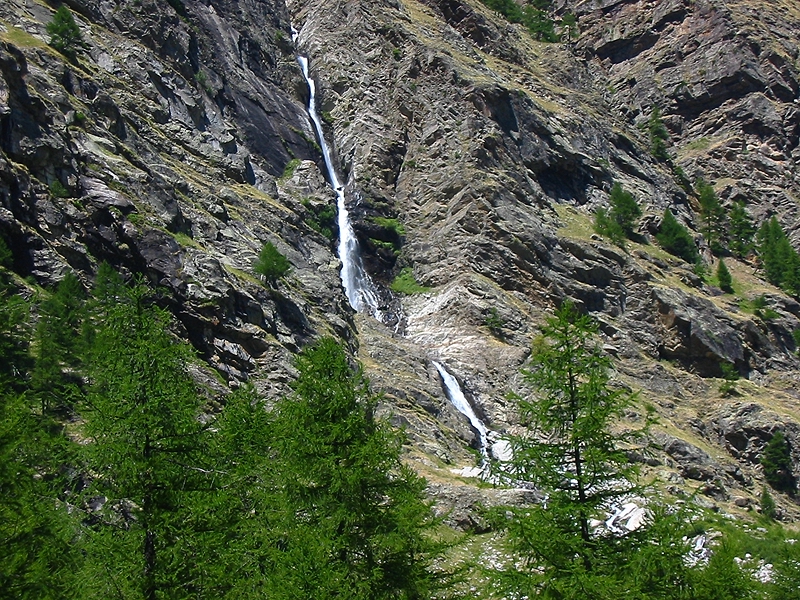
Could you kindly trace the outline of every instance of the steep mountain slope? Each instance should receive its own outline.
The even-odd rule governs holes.
[[[282,392],[292,376],[290,355],[314,336],[336,334],[363,361],[375,387],[386,391],[386,412],[407,429],[414,446],[409,455],[432,482],[432,494],[462,508],[492,491],[481,491],[449,470],[474,464],[477,434],[447,400],[434,359],[457,376],[469,401],[494,433],[519,428],[513,405],[506,399],[544,316],[567,297],[600,320],[604,347],[614,356],[619,384],[637,390],[663,417],[653,437],[660,449],[648,462],[676,495],[697,486],[714,502],[748,507],[760,491],[759,453],[775,428],[784,429],[800,462],[796,347],[792,334],[800,325],[800,304],[763,282],[752,265],[729,260],[738,294],[728,296],[702,282],[687,264],[661,250],[652,238],[665,207],[696,232],[696,202],[667,163],[651,157],[643,125],[654,106],[661,107],[674,144],[670,152],[691,181],[701,176],[713,183],[725,203],[743,199],[757,220],[776,213],[788,230],[797,226],[797,11],[788,1],[760,11],[753,2],[562,2],[557,10],[577,13],[581,34],[573,44],[542,44],[478,3],[465,0],[311,0],[284,4],[269,1],[105,2],[71,0],[87,46],[72,62],[45,45],[52,8],[35,0],[10,0],[0,7],[0,232],[12,248],[17,273],[49,286],[70,268],[87,284],[102,259],[165,287],[183,334],[231,384],[250,378],[268,397]],[[334,201],[305,109],[308,92],[295,59],[290,22],[298,29],[297,50],[307,55],[368,269],[384,288],[405,267],[430,291],[398,298],[404,316],[390,328],[351,310],[341,288],[334,242],[319,232],[319,212]],[[616,180],[634,194],[644,211],[639,239],[623,250],[592,234],[591,219]],[[272,290],[252,274],[252,262],[264,242],[271,241],[291,260],[293,271]],[[743,378],[733,396],[718,393],[722,363],[732,363]],[[743,302],[762,295],[766,306],[756,314]],[[782,499],[788,519],[799,513]]]

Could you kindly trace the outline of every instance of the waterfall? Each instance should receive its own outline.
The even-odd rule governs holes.
[[[322,153],[330,184],[337,198],[337,206],[339,235],[338,254],[342,264],[341,279],[350,305],[358,312],[367,312],[380,321],[387,322],[387,317],[381,309],[379,297],[374,284],[365,269],[360,255],[359,246],[349,215],[346,203],[344,187],[339,179],[323,131],[322,122],[316,107],[316,92],[315,83],[309,73],[309,62],[307,57],[298,54],[297,59],[309,89],[309,102],[307,110],[314,127]],[[292,38],[296,41],[298,33],[292,26]]]
[[[466,416],[479,435],[480,451],[485,459],[488,455],[488,429],[484,423],[478,418],[469,402],[466,398],[458,382],[452,374],[446,370],[444,366],[438,362],[432,361],[440,375],[444,384],[448,398],[457,410]]]

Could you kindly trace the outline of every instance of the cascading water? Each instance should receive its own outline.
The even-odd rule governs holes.
[[[464,394],[461,387],[455,377],[440,363],[436,361],[432,361],[440,376],[445,387],[447,397],[457,410],[466,416],[479,435],[480,451],[483,459],[481,465],[477,467],[468,467],[457,471],[460,475],[468,477],[478,477],[497,484],[503,481],[511,481],[507,476],[501,477],[490,468],[489,458],[494,459],[496,467],[503,471],[507,468],[508,463],[513,459],[513,451],[508,440],[497,436],[495,432],[490,431],[480,418],[475,414],[474,410]],[[494,437],[494,442],[490,441],[490,437]]]
[[[466,416],[479,435],[480,450],[483,457],[488,458],[488,429],[484,423],[478,418],[469,402],[466,398],[458,382],[452,374],[446,370],[444,366],[438,362],[432,361],[440,375],[444,384],[448,398],[457,410]]]
[[[337,198],[337,205],[339,236],[338,253],[342,264],[341,279],[350,304],[358,312],[367,312],[380,321],[387,322],[387,317],[381,309],[381,303],[374,284],[365,269],[360,255],[358,242],[351,222],[346,204],[344,187],[340,181],[333,163],[330,151],[325,139],[321,119],[317,111],[315,82],[310,76],[308,58],[298,54],[297,59],[309,89],[308,113],[314,127],[321,150],[331,186]],[[297,29],[292,28],[292,36],[295,43],[298,35]]]
[[[323,131],[322,122],[316,107],[316,85],[310,75],[308,58],[298,54],[297,60],[309,89],[308,114],[313,124],[322,153],[331,186],[337,198],[339,237],[338,253],[342,264],[341,277],[350,305],[358,312],[368,311],[375,318],[387,324],[394,320],[399,328],[402,317],[393,316],[383,309],[377,289],[365,269],[360,255],[358,242],[347,209],[344,187],[338,177]],[[480,452],[484,459],[482,465],[465,474],[472,476],[485,476],[487,472],[489,449],[488,430],[485,424],[478,418],[454,376],[448,372],[442,364],[435,361],[433,363],[442,378],[448,398],[457,409],[466,416],[479,435]],[[296,44],[298,36],[297,30],[292,26],[292,39]],[[496,442],[492,449],[493,454],[497,454],[495,447],[503,442]],[[508,453],[504,446],[502,453],[504,457]]]

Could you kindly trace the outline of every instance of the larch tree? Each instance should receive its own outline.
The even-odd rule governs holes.
[[[272,566],[271,598],[344,597],[355,599],[428,599],[447,582],[431,567],[444,548],[430,535],[437,522],[424,496],[425,482],[400,461],[402,437],[374,415],[378,397],[371,392],[360,368],[353,369],[339,345],[333,338],[324,338],[297,356],[298,379],[293,383],[294,393],[277,404],[271,429],[277,482],[280,493],[280,514],[273,514],[273,533],[280,548]]]
[[[84,432],[89,442],[85,447],[85,470],[93,475],[87,497],[108,499],[102,506],[90,511],[91,528],[87,531],[85,584],[87,597],[138,597],[148,600],[202,596],[203,580],[197,568],[205,562],[198,558],[197,532],[202,526],[202,505],[210,489],[213,471],[207,468],[207,428],[200,422],[200,396],[187,369],[188,349],[169,334],[170,314],[154,305],[151,291],[140,281],[129,287],[120,285],[117,277],[98,282],[104,297],[93,317],[96,327],[86,363],[89,382],[87,397],[81,411],[85,421]]]
[[[72,551],[71,544],[75,528],[64,501],[65,479],[58,473],[69,452],[70,444],[63,434],[63,427],[42,411],[29,387],[29,375],[33,364],[28,353],[29,325],[29,305],[16,291],[4,269],[0,266],[0,392],[0,597],[28,600],[53,600],[67,597],[78,561],[78,555]]]
[[[592,526],[593,519],[603,521],[610,504],[636,490],[637,469],[629,460],[626,452],[640,432],[615,430],[615,426],[632,400],[631,394],[609,385],[610,361],[593,340],[598,327],[588,316],[579,314],[572,304],[566,302],[543,326],[542,335],[533,346],[531,367],[522,371],[523,378],[532,387],[531,396],[516,396],[521,422],[528,427],[528,434],[508,437],[514,457],[502,466],[497,475],[531,483],[545,495],[545,502],[532,506],[504,508],[498,522],[506,528],[508,548],[523,561],[524,568],[501,573],[500,582],[506,591],[516,590],[531,597],[541,593],[548,598],[604,598],[607,590],[619,586],[620,570],[616,567],[630,539]]]
[[[726,241],[726,216],[725,211],[720,202],[712,185],[706,183],[703,179],[699,179],[696,184],[702,224],[701,230],[712,251],[719,256],[725,249]]]

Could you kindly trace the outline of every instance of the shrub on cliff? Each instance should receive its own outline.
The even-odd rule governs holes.
[[[725,212],[713,187],[702,179],[699,179],[696,184],[700,209],[700,214],[702,222],[702,232],[712,251],[718,255],[725,250],[724,245],[726,218]]]
[[[742,201],[737,201],[733,205],[730,211],[728,219],[729,224],[728,228],[729,248],[734,255],[740,257],[745,257],[755,249],[754,238],[756,232],[756,228]]]
[[[63,54],[71,58],[74,57],[76,50],[82,46],[82,36],[71,12],[65,5],[61,5],[55,13],[52,20],[46,27],[47,33],[51,36],[49,44],[54,48]]]
[[[723,260],[720,259],[717,269],[716,274],[719,286],[725,293],[733,293],[732,283],[733,283],[732,277]]]
[[[792,470],[792,463],[789,443],[782,431],[776,431],[765,447],[760,460],[767,482],[775,489],[782,491],[793,492],[796,487],[796,482]]]
[[[793,246],[777,219],[774,215],[770,220],[762,224],[757,233],[757,244],[765,275],[768,281],[782,288],[788,292],[794,294],[800,293],[800,256]]]
[[[669,157],[667,150],[667,142],[669,139],[669,135],[668,131],[664,125],[661,116],[661,112],[658,107],[654,107],[648,120],[647,126],[651,143],[650,151],[652,156],[660,160],[668,161]]]
[[[273,285],[288,272],[291,266],[287,258],[279,252],[275,245],[270,242],[266,242],[262,248],[258,258],[253,267],[255,272],[261,276],[272,285]]]
[[[610,193],[609,201],[611,208],[607,211],[602,208],[597,211],[595,219],[595,230],[600,234],[610,238],[616,245],[622,245],[625,237],[632,237],[635,223],[641,214],[641,209],[632,194],[623,190],[621,184],[615,183]]]
[[[695,263],[699,260],[699,255],[693,239],[686,228],[681,224],[677,220],[668,208],[664,213],[659,233],[655,237],[664,250],[681,258],[690,263]]]

